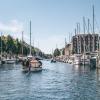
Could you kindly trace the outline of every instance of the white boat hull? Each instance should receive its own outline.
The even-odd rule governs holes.
[[[79,59],[75,59],[74,61],[74,65],[81,65],[81,60]]]
[[[70,64],[74,63],[70,60],[67,62]]]
[[[10,64],[14,64],[15,62],[15,60],[6,60],[5,63]]]

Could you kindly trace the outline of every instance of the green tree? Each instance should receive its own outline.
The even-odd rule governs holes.
[[[65,48],[63,48],[62,53],[64,56],[65,54]]]
[[[9,53],[13,53],[15,45],[14,44],[13,38],[9,35],[8,34],[7,41],[7,45],[6,43],[7,47],[6,49],[8,50],[5,52]]]
[[[18,39],[17,37],[16,41],[15,45],[16,43],[16,50],[15,51],[17,55],[20,54],[21,54],[22,47],[21,49],[21,44]]]
[[[58,48],[54,50],[54,54],[53,54],[55,57],[60,55],[60,50]]]

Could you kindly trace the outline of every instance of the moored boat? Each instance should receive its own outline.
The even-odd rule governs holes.
[[[87,55],[85,54],[84,56],[84,53],[81,59],[82,66],[83,65],[90,65],[90,59],[89,55]]]
[[[51,63],[56,63],[56,60],[55,59],[51,59]]]
[[[38,60],[31,58],[32,59],[27,58],[29,59],[25,59],[23,62],[23,71],[28,72],[29,71],[33,72],[34,70],[34,72],[37,71],[42,71],[42,62]]]
[[[5,62],[7,64],[14,64],[16,61],[16,59],[6,59]]]
[[[76,54],[75,56],[74,54],[74,60],[73,64],[76,65],[81,65],[81,55],[80,54]]]
[[[98,67],[97,64],[97,58],[96,57],[92,57],[90,60],[90,67],[92,68],[94,68]]]

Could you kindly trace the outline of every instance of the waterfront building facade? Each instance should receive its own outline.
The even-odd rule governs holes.
[[[97,34],[78,34],[72,37],[72,53],[75,54],[81,54],[85,52],[86,53],[97,52],[99,48],[99,35]]]
[[[70,56],[72,53],[72,43],[68,43],[70,44],[66,44],[65,47],[65,56]]]

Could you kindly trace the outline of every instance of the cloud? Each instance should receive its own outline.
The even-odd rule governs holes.
[[[23,29],[23,23],[18,21],[19,20],[12,20],[6,23],[0,22],[0,31],[5,32],[15,32],[13,33],[21,32]]]
[[[64,47],[64,41],[65,35],[51,35],[53,36],[48,36],[48,37],[44,39],[44,38],[40,36],[35,39],[35,41],[32,37],[32,45],[33,43],[33,39],[35,43],[35,47],[39,47],[43,52],[48,53],[52,53],[52,48],[54,50],[56,48],[56,44],[58,48],[60,48]],[[23,39],[22,38],[22,34],[21,34],[24,29],[23,23],[17,20],[12,20],[10,21],[5,23],[0,21],[0,32],[2,32],[5,34],[3,35],[8,35],[9,34],[13,36],[15,38]],[[24,30],[24,42],[25,40],[28,44],[29,42],[29,34],[27,34]]]

